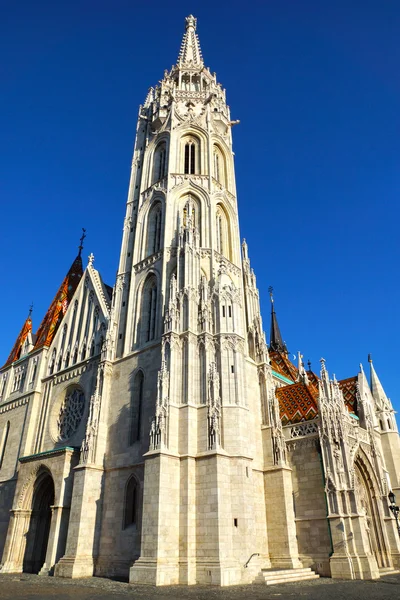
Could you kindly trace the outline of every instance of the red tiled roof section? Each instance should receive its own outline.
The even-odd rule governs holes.
[[[313,389],[302,382],[301,382],[275,389],[280,407],[280,415],[283,425],[296,423],[313,419],[318,415],[317,395]]]
[[[21,350],[24,343],[28,335],[32,330],[32,321],[30,317],[28,317],[25,322],[18,336],[16,341],[6,362],[4,366],[8,366],[20,358]]]
[[[313,393],[316,393],[316,396],[318,396],[319,390],[319,379],[317,375],[313,372],[309,370],[307,372],[307,376],[309,381],[310,387],[313,388]]]
[[[59,325],[77,288],[83,274],[81,255],[78,255],[72,265],[63,281],[38,330],[34,349],[50,345],[57,331]]]
[[[270,360],[272,369],[290,379],[294,382],[296,382],[298,375],[298,370],[284,353],[269,350],[269,356]]]
[[[343,394],[345,404],[348,411],[352,413],[357,414],[357,384],[358,378],[356,376],[345,379],[339,381],[338,383],[341,390]]]

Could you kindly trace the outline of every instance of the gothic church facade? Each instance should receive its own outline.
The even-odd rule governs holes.
[[[132,582],[162,585],[207,583],[227,585],[260,581],[269,570],[284,569],[304,577],[308,567],[321,576],[371,579],[400,566],[399,534],[387,500],[389,491],[399,492],[400,443],[394,412],[371,363],[371,383],[362,370],[342,382],[330,378],[324,360],[318,374],[304,368],[300,354],[297,367],[289,360],[272,303],[269,347],[266,342],[260,314],[259,295],[246,244],[240,240],[232,139],[232,122],[224,91],[203,61],[194,17],[189,15],[177,63],[149,93],[139,112],[118,272],[114,289],[104,284],[91,255],[84,269],[80,249],[36,333],[29,315],[0,374],[0,552],[2,573],[30,572],[64,577],[125,576]]]

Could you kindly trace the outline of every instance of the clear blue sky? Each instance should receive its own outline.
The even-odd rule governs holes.
[[[340,379],[356,374],[361,360],[367,370],[367,354],[371,351],[377,371],[396,407],[400,409],[398,368],[399,306],[400,79],[400,5],[398,0],[307,0],[160,2],[60,0],[52,1],[3,0],[0,27],[0,186],[1,208],[0,264],[2,332],[0,344],[0,362],[4,362],[33,300],[36,329],[76,252],[82,225],[88,229],[84,257],[93,252],[104,280],[113,286],[117,267],[138,107],[149,89],[176,60],[187,13],[198,17],[198,31],[205,60],[227,90],[232,117],[242,122],[233,130],[241,232],[246,237],[261,293],[265,329],[269,329],[268,285],[274,285],[277,313],[284,338],[293,354],[300,350],[318,371],[320,356],[326,357],[328,370]]]

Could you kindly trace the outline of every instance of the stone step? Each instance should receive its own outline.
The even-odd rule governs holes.
[[[261,573],[265,575],[274,574],[284,575],[289,574],[294,575],[292,574],[313,573],[312,569],[303,567],[303,568],[280,569],[261,569]]]
[[[287,583],[306,580],[318,579],[319,575],[315,573],[311,568],[299,568],[295,569],[262,569],[255,579],[253,583],[264,583],[267,585],[271,585],[281,583]]]
[[[287,583],[291,583],[308,580],[314,580],[319,578],[319,574],[315,574],[311,575],[305,575],[294,578],[286,579],[288,578],[281,578],[273,579],[266,581],[266,585],[271,585]]]
[[[381,577],[384,576],[399,574],[400,572],[400,570],[393,568],[383,568],[378,570]]]

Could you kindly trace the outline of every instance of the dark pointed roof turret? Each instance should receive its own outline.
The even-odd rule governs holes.
[[[269,290],[271,302],[271,320],[270,337],[270,341],[269,350],[275,351],[287,354],[287,349],[286,345],[283,341],[278,323],[276,314],[274,306],[273,289],[270,285]]]

